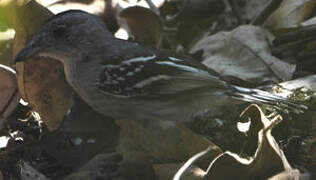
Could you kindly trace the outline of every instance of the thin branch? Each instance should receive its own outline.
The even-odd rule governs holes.
[[[280,46],[273,46],[272,49],[272,54],[280,58],[291,58],[291,59],[295,57],[302,51],[305,49],[306,49],[307,44],[316,40],[316,36],[310,36],[312,37],[302,39],[287,43],[279,45]]]
[[[282,35],[275,37],[277,38],[273,41],[273,45],[275,46],[279,46],[283,44],[289,43],[304,39],[310,38],[315,36],[316,32],[316,25],[311,25],[309,26],[303,27],[297,30],[282,34]]]
[[[255,16],[255,17],[251,22],[252,25],[262,25],[267,18],[277,9],[282,2],[284,0],[270,0],[270,1],[266,6],[260,13]]]
[[[150,8],[156,15],[160,16],[160,10],[155,6],[151,0],[146,0],[146,1]]]

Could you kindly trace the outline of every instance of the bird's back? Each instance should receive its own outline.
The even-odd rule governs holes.
[[[210,72],[206,67],[193,60],[180,57],[167,51],[143,47],[137,43],[113,38],[106,41],[104,45],[94,49],[90,56],[86,56],[77,71],[80,77],[82,83],[78,92],[91,106],[101,113],[116,118],[131,118],[136,120],[148,118],[153,119],[180,121],[187,121],[196,112],[214,107],[215,99],[219,105],[219,97],[223,96],[223,100],[228,98],[223,95],[229,89],[227,84],[218,77],[214,72]],[[91,61],[97,61],[97,65],[91,66]]]

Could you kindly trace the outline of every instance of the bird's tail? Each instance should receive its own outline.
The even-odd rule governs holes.
[[[249,102],[261,104],[266,104],[274,106],[280,108],[286,108],[298,110],[301,112],[309,109],[307,105],[300,101],[289,100],[289,99],[279,96],[273,94],[266,91],[261,90],[257,89],[253,89],[245,88],[237,86],[233,86],[231,87],[235,90],[234,91],[232,95],[234,98]]]

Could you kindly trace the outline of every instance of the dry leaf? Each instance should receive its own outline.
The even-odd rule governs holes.
[[[14,70],[6,66],[0,64],[0,129],[2,129],[4,121],[15,109],[18,104],[20,99],[20,95],[18,91],[17,79]]]
[[[59,62],[51,60],[35,59],[17,64],[19,90],[22,96],[36,112],[38,112],[42,119],[50,130],[53,130],[58,128],[71,104],[71,96],[72,92],[64,77],[62,65]],[[13,22],[11,22],[11,26],[16,30],[16,35],[14,41],[14,47],[13,52],[14,56],[22,49],[30,37],[37,29],[43,21],[53,15],[53,14],[33,0],[23,6],[15,6],[11,13],[13,17]]]
[[[293,170],[285,171],[274,176],[268,179],[269,180],[299,180],[300,178],[300,174],[299,170],[295,169]]]
[[[136,149],[149,153],[152,158],[154,164],[164,163],[168,163],[183,162],[183,160],[188,159],[202,149],[205,149],[210,146],[212,147],[212,151],[208,155],[206,158],[198,162],[197,165],[202,168],[207,168],[209,162],[221,153],[221,150],[214,144],[208,140],[194,133],[183,125],[168,121],[164,122],[156,122],[150,121],[144,125],[138,122],[122,120],[117,122],[121,128],[121,130],[119,150],[123,155],[127,153]]]
[[[251,124],[253,124],[249,130],[250,134],[256,134],[253,132],[257,132],[258,136],[258,147],[253,157],[249,159],[243,158],[236,154],[228,151],[222,154],[215,159],[210,165],[207,172],[208,173],[205,177],[205,179],[233,179],[252,180],[258,178],[269,177],[279,172],[284,171],[290,171],[291,167],[288,162],[282,151],[279,147],[271,133],[272,128],[282,119],[279,117],[275,118],[274,120],[270,121],[265,117],[260,108],[256,105],[251,105],[241,115],[244,120],[250,118]],[[262,125],[262,129],[258,128]],[[251,128],[256,126],[257,128]]]
[[[132,6],[134,7],[129,7],[121,11],[119,15],[120,17],[125,19],[129,30],[132,35],[134,36],[135,40],[141,43],[141,44],[148,45],[157,46],[159,42],[161,30],[161,25],[159,17],[154,12],[149,9],[139,6]]]
[[[65,180],[94,180],[98,179],[115,180],[139,180],[137,179],[151,180],[155,179],[155,175],[154,170],[151,164],[147,162],[141,161],[137,158],[133,159],[126,159],[124,155],[123,158],[120,154],[114,153],[105,153],[103,154],[99,154],[92,158],[91,160],[78,170],[62,179]],[[136,156],[138,154],[133,154]]]
[[[178,169],[180,169],[183,164],[155,164],[154,167],[156,176],[156,180],[170,180],[176,173]],[[203,176],[205,173],[203,170],[197,167],[192,166],[182,175],[181,180],[201,180]]]
[[[296,79],[289,81],[283,82],[279,84],[276,90],[277,90],[277,94],[284,97],[286,97],[293,96],[298,97],[294,94],[295,90],[301,89],[302,91],[302,92],[299,99],[297,99],[303,101],[309,99],[314,94],[308,93],[306,93],[309,90],[315,92],[316,90],[316,75],[311,75],[305,77]]]
[[[316,91],[316,75],[311,75],[309,76],[305,76],[307,77],[300,78],[293,80],[280,83],[279,85],[289,90],[293,90],[304,87],[313,91]]]
[[[283,29],[286,29],[296,27],[310,16],[315,5],[316,1],[312,0],[284,0],[281,4],[279,8],[268,18],[264,24],[264,27],[274,32],[278,32]]]
[[[251,26],[241,26],[230,32],[220,32],[214,35],[203,38],[195,44],[190,51],[194,53],[200,50],[204,50],[202,63],[224,76],[230,76],[237,77],[243,80],[256,84],[260,84],[266,81],[271,81],[278,82],[281,80],[290,80],[292,77],[295,70],[295,65],[284,62],[271,55],[271,50],[269,45],[271,40],[274,38],[272,34],[259,27]]]

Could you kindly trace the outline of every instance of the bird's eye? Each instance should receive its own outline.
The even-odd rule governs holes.
[[[66,38],[67,36],[67,31],[66,26],[58,26],[57,28],[53,30],[53,34],[56,39],[59,38]]]

